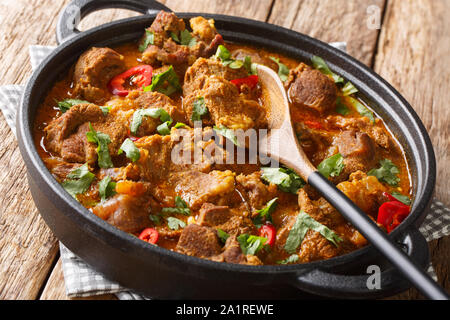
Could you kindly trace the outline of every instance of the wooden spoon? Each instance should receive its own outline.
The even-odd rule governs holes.
[[[269,155],[293,170],[312,186],[331,204],[373,245],[418,289],[426,296],[431,299],[448,300],[449,298],[445,291],[437,285],[431,277],[414,263],[403,251],[399,249],[375,223],[343,193],[326,178],[319,173],[309,160],[299,144],[292,126],[289,104],[285,89],[278,75],[272,69],[258,64],[257,69],[259,80],[263,87],[263,96],[268,107],[268,125],[270,130],[266,137],[262,138],[259,145],[260,151]]]

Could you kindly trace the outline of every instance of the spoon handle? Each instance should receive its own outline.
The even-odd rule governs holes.
[[[430,299],[437,300],[448,300],[449,296],[427,273],[416,265],[402,250],[395,246],[383,231],[357,206],[328,180],[317,171],[315,171],[308,176],[308,183],[312,186],[332,205],[374,246],[399,270],[403,273],[406,278],[423,294]]]

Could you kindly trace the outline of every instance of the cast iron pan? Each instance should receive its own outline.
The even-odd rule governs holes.
[[[39,67],[28,82],[17,118],[18,135],[20,150],[26,164],[31,193],[40,213],[57,238],[95,269],[124,286],[151,297],[173,299],[185,298],[226,299],[277,299],[309,297],[313,294],[324,297],[345,298],[378,298],[392,295],[409,288],[410,284],[382,259],[375,249],[369,246],[346,255],[322,261],[298,265],[282,266],[247,266],[213,262],[184,255],[148,244],[115,228],[91,213],[64,191],[48,171],[38,154],[32,138],[32,128],[36,110],[52,85],[76,61],[80,54],[92,46],[111,46],[139,39],[161,9],[170,10],[155,1],[118,0],[114,1],[92,0],[75,0],[61,14],[57,28],[57,38],[60,45]],[[214,19],[218,30],[225,40],[261,46],[275,50],[303,61],[310,61],[312,54],[324,58],[332,70],[354,83],[378,115],[382,117],[404,148],[409,162],[415,198],[411,213],[405,221],[389,235],[424,269],[429,263],[427,242],[417,230],[426,215],[435,184],[436,168],[434,152],[427,132],[416,114],[406,100],[386,82],[372,71],[346,54],[319,41],[299,33],[266,23],[231,16],[194,13],[176,13],[180,17],[187,19],[199,15]],[[75,29],[77,21],[89,13],[99,9],[115,7],[136,10],[144,15],[106,24],[81,33]],[[381,267],[381,287],[369,289],[367,285],[374,278],[366,271],[371,264]]]

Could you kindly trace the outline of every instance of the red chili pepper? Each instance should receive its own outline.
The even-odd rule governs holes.
[[[389,234],[393,230],[407,217],[410,212],[410,207],[398,201],[391,201],[385,203],[380,206],[378,213],[377,222],[383,225],[386,229]]]
[[[139,240],[140,239],[147,242],[152,244],[156,244],[159,238],[159,234],[157,230],[153,228],[147,228],[143,230],[139,236]]]
[[[256,75],[253,75],[243,78],[233,80],[229,81],[234,84],[239,90],[239,92],[242,85],[247,85],[251,90],[255,89],[258,83],[258,76]]]
[[[264,237],[268,239],[267,240],[266,244],[272,247],[274,245],[276,236],[276,230],[274,226],[272,224],[268,223],[264,225],[260,227],[260,228],[258,231],[260,237]]]
[[[129,135],[128,138],[134,142],[135,142],[141,138],[138,137],[134,137],[136,136]]]
[[[312,121],[306,120],[308,121],[304,121],[305,125],[307,125],[309,127],[313,129],[323,129],[323,128],[322,124],[316,121]]]
[[[387,198],[391,201],[398,201],[398,199],[397,199],[389,193],[387,192],[383,192],[383,194],[382,192],[383,196]]]
[[[137,86],[141,91],[144,86],[150,85],[152,81],[152,74],[153,70],[150,65],[139,65],[128,70],[112,78],[108,84],[108,88],[112,94],[122,96],[128,96],[129,90],[125,89],[123,85],[129,79],[130,83]]]

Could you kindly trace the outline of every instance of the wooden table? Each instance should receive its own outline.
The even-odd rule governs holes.
[[[450,109],[448,105],[450,98],[450,20],[447,15],[450,10],[450,0],[239,0],[210,1],[206,0],[167,0],[162,2],[175,11],[184,12],[189,11],[230,14],[265,21],[301,32],[325,41],[347,41],[349,53],[372,68],[387,80],[407,98],[421,118],[431,135],[438,160],[438,178],[436,196],[449,207],[450,203],[450,153]],[[31,198],[26,179],[26,169],[19,152],[16,141],[1,114],[0,119],[0,228],[0,299],[66,299],[57,240],[41,218]],[[0,69],[2,73],[0,84],[24,84],[32,72],[28,54],[28,46],[33,44],[46,45],[55,45],[55,26],[58,14],[69,0],[0,0]],[[440,281],[449,291],[450,236],[430,243],[431,256]],[[137,13],[124,10],[103,10],[87,17],[81,24],[82,30],[117,19],[132,16]],[[412,289],[391,299],[420,299],[422,295]],[[96,297],[109,300],[113,296]]]

